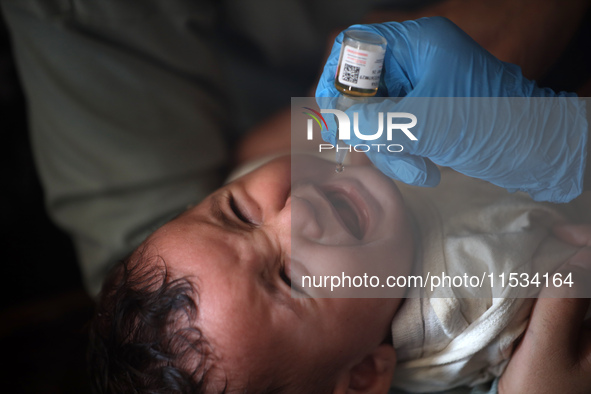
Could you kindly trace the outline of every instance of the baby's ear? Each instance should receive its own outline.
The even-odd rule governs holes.
[[[360,362],[341,375],[338,380],[334,392],[336,394],[386,394],[390,387],[396,363],[396,354],[392,345],[382,344],[375,349]]]

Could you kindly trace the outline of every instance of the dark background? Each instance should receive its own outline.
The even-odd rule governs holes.
[[[84,291],[71,242],[66,235],[52,224],[44,211],[43,196],[29,146],[26,117],[26,105],[20,86],[10,47],[9,37],[0,14],[0,134],[3,139],[0,172],[2,176],[2,192],[0,196],[1,250],[2,279],[0,287],[0,345],[2,360],[0,367],[0,391],[8,393],[87,393],[89,389],[85,367],[86,337],[86,324],[92,312],[92,302]],[[559,62],[540,84],[559,90],[575,91],[582,86],[590,87],[591,63],[591,20],[589,13],[574,40]]]
[[[72,244],[67,236],[53,225],[44,211],[43,195],[33,162],[28,139],[25,102],[18,80],[10,49],[8,33],[0,17],[0,135],[2,139],[0,158],[0,170],[2,186],[0,197],[0,263],[2,275],[0,288],[0,393],[87,393],[89,389],[85,367],[86,337],[85,326],[92,312],[92,302],[84,291]]]

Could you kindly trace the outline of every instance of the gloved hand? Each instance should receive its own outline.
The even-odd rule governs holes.
[[[402,140],[370,142],[402,142],[405,151],[397,153],[370,150],[367,154],[377,167],[388,176],[413,185],[434,186],[439,182],[439,172],[435,164],[450,167],[469,176],[480,178],[511,190],[526,190],[534,199],[558,202],[568,202],[582,192],[588,133],[584,103],[573,94],[559,93],[540,88],[534,82],[524,78],[518,66],[500,61],[480,46],[454,24],[445,18],[435,17],[400,23],[393,22],[373,25],[355,25],[350,28],[371,31],[386,37],[388,44],[378,96],[404,97],[398,104],[383,108],[384,104],[376,110],[392,112],[409,112],[415,114],[418,120],[416,127],[412,129],[418,140],[410,141],[400,134]],[[487,109],[487,117],[494,122],[482,125],[478,118],[484,112],[458,114],[451,100],[419,99],[435,97],[538,97],[553,98],[526,103],[527,109],[512,110],[498,100],[493,107]],[[337,38],[320,79],[316,93],[316,97],[337,97],[340,93],[333,87],[343,34]],[[333,126],[323,132],[323,138],[330,143],[336,143],[334,121],[327,117]],[[552,114],[551,119],[546,116],[549,110]],[[324,102],[318,99],[321,109]],[[363,142],[352,140],[347,143]]]

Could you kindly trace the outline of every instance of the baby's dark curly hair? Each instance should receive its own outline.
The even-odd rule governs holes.
[[[197,288],[186,278],[171,279],[165,262],[158,256],[146,256],[145,251],[138,250],[112,270],[104,284],[90,329],[89,366],[93,388],[96,393],[197,393],[206,392],[208,371],[211,366],[211,349],[206,339],[194,323],[197,318]]]
[[[219,376],[225,374],[220,365],[215,365],[216,360],[214,350],[199,328],[198,321],[198,308],[199,296],[195,278],[175,278],[171,275],[163,258],[154,253],[147,253],[148,247],[143,245],[129,257],[115,266],[104,282],[94,316],[90,323],[90,343],[88,352],[89,372],[94,393],[147,393],[151,394],[210,393],[226,393],[231,392],[265,394],[313,392],[318,393],[331,392],[330,387],[324,380],[325,376],[322,368],[317,371],[319,376],[314,379],[298,377],[292,386],[274,383],[260,388],[257,383],[247,379],[247,387],[230,387],[228,380]],[[217,369],[216,378],[211,377],[213,369]]]

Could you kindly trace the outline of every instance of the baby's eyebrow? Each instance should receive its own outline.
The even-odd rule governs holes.
[[[217,221],[226,222],[228,219],[225,214],[222,208],[221,207],[221,199],[222,197],[220,193],[216,193],[212,198],[211,208],[211,212],[213,216]]]

